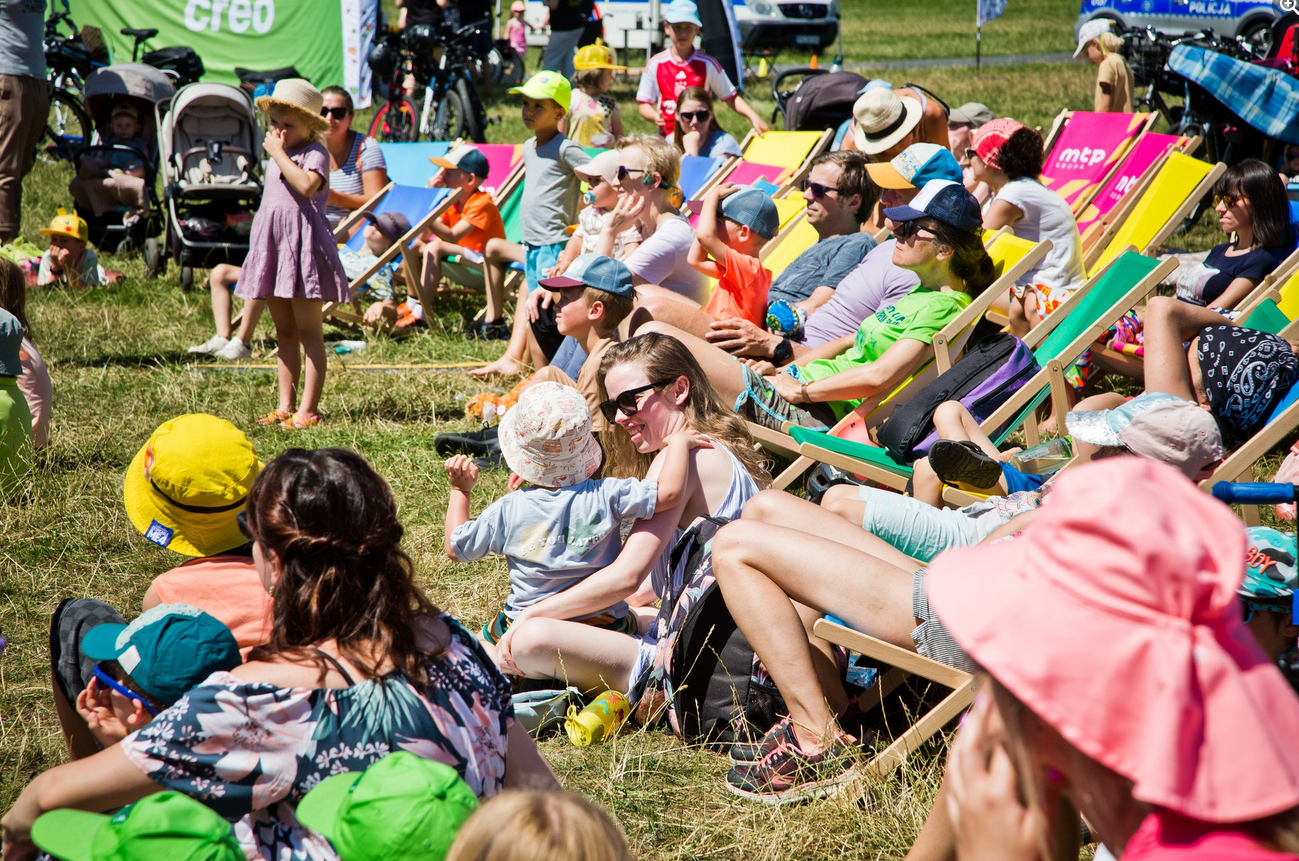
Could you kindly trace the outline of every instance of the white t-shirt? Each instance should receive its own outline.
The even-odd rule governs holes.
[[[687,262],[688,254],[694,238],[693,228],[685,218],[677,216],[664,221],[624,262],[628,269],[649,284],[660,286],[701,304],[707,299],[706,279]]]
[[[1076,289],[1085,278],[1081,249],[1081,240],[1077,224],[1068,205],[1061,196],[1032,178],[1022,177],[1005,184],[994,200],[1007,202],[1025,213],[1022,219],[1011,226],[1015,236],[1033,241],[1050,240],[1053,246],[1038,266],[1021,277],[1017,283],[1024,285],[1038,283],[1053,287]]]
[[[581,249],[582,254],[594,252],[603,228],[604,212],[599,210],[593,205],[588,205],[578,213],[578,225],[574,235],[580,237],[582,242]],[[628,243],[639,243],[641,239],[641,230],[638,224],[626,229],[616,237],[611,257],[620,260],[624,255],[624,249]]]

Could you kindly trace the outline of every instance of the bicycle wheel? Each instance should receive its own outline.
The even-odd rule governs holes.
[[[511,47],[496,45],[489,57],[493,85],[498,85],[502,84],[508,87],[519,86],[523,82],[525,75],[525,60]]]
[[[82,104],[75,96],[63,90],[54,90],[50,97],[50,104],[42,147],[47,155],[57,159],[71,160],[75,151],[89,143],[93,132],[92,120]]]
[[[470,83],[463,77],[457,80],[454,88],[448,91],[439,110],[435,130],[436,140],[452,140],[459,139],[468,140],[478,143],[485,143],[484,119],[470,90]]]
[[[412,102],[404,98],[393,101],[387,101],[376,114],[369,133],[371,137],[380,142],[413,142],[418,140],[419,131],[417,119],[418,114]]]

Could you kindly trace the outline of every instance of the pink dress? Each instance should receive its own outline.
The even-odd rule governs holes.
[[[329,155],[322,143],[310,143],[286,152],[294,164],[306,171],[314,171],[325,179],[319,191],[308,200],[291,188],[274,159],[268,166],[262,200],[253,222],[249,251],[238,280],[236,295],[243,299],[296,298],[341,302],[350,301],[348,284],[326,214],[328,195]]]

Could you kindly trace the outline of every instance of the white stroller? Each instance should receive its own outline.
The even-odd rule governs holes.
[[[166,216],[166,253],[180,264],[182,290],[192,289],[194,267],[209,267],[221,263],[242,264],[248,250],[252,220],[261,198],[261,130],[248,97],[240,88],[217,83],[196,83],[181,87],[158,118],[161,160]],[[146,245],[146,265],[160,272],[165,266],[164,250],[155,242]]]

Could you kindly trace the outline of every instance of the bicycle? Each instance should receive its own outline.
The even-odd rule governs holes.
[[[385,102],[376,114],[369,135],[379,141],[412,142],[424,138],[435,141],[462,139],[483,143],[488,119],[472,79],[471,71],[478,63],[471,51],[474,39],[489,23],[486,19],[458,28],[444,24],[437,28],[423,24],[414,26],[402,33],[390,33],[376,41],[368,59]],[[411,93],[406,92],[407,75],[415,81]],[[411,96],[422,89],[418,110]]]
[[[71,161],[75,151],[88,143],[93,135],[93,122],[81,99],[85,78],[95,69],[94,51],[88,47],[72,21],[68,2],[64,0],[64,11],[52,14],[45,24],[44,47],[49,95],[49,109],[45,128],[43,154],[51,158]],[[72,32],[71,36],[62,35],[59,25],[64,25]]]

